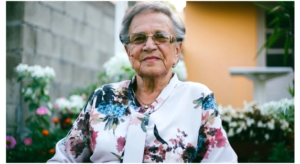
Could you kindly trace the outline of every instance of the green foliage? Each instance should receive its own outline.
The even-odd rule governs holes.
[[[294,97],[295,93],[294,85],[293,87],[289,86],[288,87],[287,89],[291,96]]]
[[[56,143],[66,135],[67,131],[60,128],[58,124],[51,122],[52,116],[55,112],[50,102],[50,96],[48,95],[49,83],[54,80],[55,73],[50,71],[49,74],[49,67],[44,69],[40,67],[29,67],[26,65],[21,68],[17,68],[16,70],[19,74],[18,78],[18,82],[24,84],[22,91],[22,95],[24,100],[28,106],[30,115],[25,121],[25,128],[20,131],[19,134],[6,134],[15,137],[17,143],[13,149],[6,149],[6,162],[45,162],[53,156],[55,151],[55,147]],[[25,138],[29,138],[32,139],[32,143],[27,145],[24,141]],[[38,108],[43,107],[46,111],[43,113],[37,111]]]
[[[24,97],[25,102],[28,102],[29,106],[29,110],[32,111],[38,108],[42,104],[47,104],[50,100],[50,96],[48,95],[49,83],[48,79],[44,79],[46,78],[34,78],[29,74],[25,74],[27,75],[19,75],[18,80],[18,82],[22,82],[26,84],[26,85],[22,90],[22,94]],[[52,81],[54,79],[49,79],[50,80]]]
[[[43,163],[45,162],[53,156],[54,151],[56,143],[61,139],[67,134],[67,131],[60,129],[57,124],[56,127],[49,131],[49,135],[48,136],[44,136],[41,131],[40,131],[38,126],[35,125],[28,128],[32,130],[32,129],[36,127],[38,127],[38,129],[33,131],[31,131],[31,133],[26,136],[33,139],[31,140],[33,141],[31,145],[25,145],[22,139],[18,140],[16,146],[12,149],[7,149],[6,154],[6,162],[20,163],[21,162],[36,162]]]
[[[292,55],[294,55],[294,3],[293,1],[287,2],[289,1],[278,1],[276,6],[272,8],[268,7],[269,2],[255,2],[256,5],[262,8],[267,11],[267,14],[271,15],[274,17],[272,21],[268,24],[268,26],[272,26],[274,31],[271,35],[261,47],[257,53],[257,56],[260,55],[263,50],[266,49],[266,51],[275,43],[282,37],[285,36],[284,53],[284,65],[286,65],[289,52],[288,53],[289,49],[292,49]]]
[[[257,143],[268,143],[279,142],[283,140],[286,136],[286,135],[290,130],[288,129],[293,129],[293,107],[292,105],[286,112],[282,112],[284,111],[273,113],[275,112],[270,112],[266,113],[259,108],[257,104],[254,103],[246,105],[243,110],[235,110],[237,109],[219,107],[220,112],[222,119],[222,124],[224,128],[228,134],[228,139],[237,142],[249,142],[249,141]],[[270,107],[274,109],[272,105]]]
[[[268,158],[270,162],[285,162],[294,163],[294,149],[288,149],[286,144],[284,143],[286,142],[280,142],[278,143],[274,143],[274,147],[271,150],[271,154]]]
[[[269,115],[273,115],[277,117],[281,120],[284,120],[289,123],[290,130],[286,131],[289,132],[293,132],[294,130],[294,122],[295,112],[294,99],[289,99],[291,100],[286,99],[282,99],[279,101],[272,101],[265,104],[262,107],[265,113]]]
[[[219,110],[222,120],[222,124],[225,131],[227,132],[228,140],[234,147],[238,156],[240,155],[239,162],[293,162],[294,160],[294,99],[282,99],[278,101],[273,101],[260,105],[252,102],[248,104],[246,102],[244,108],[240,110],[234,109],[230,106],[226,107],[219,106]],[[250,148],[246,149],[242,148],[238,145],[247,145],[243,143],[247,143]]]
[[[249,162],[261,162],[262,160],[262,158],[257,151],[256,151],[253,156],[253,158],[252,156],[249,160]]]

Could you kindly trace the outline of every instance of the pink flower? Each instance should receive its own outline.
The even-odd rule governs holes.
[[[82,94],[81,97],[84,99],[86,99],[87,95],[86,97],[86,94]]]
[[[30,138],[25,138],[24,140],[24,144],[28,146],[32,144],[32,139]]]
[[[9,149],[13,149],[14,148],[16,144],[16,139],[15,141],[14,137],[10,136],[6,136],[6,148]]]
[[[39,107],[36,112],[36,113],[40,115],[44,115],[48,113],[48,108],[47,108],[43,106]]]
[[[59,109],[59,105],[57,104],[55,104],[54,107],[54,109]]]

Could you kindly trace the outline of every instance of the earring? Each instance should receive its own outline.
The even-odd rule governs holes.
[[[176,64],[174,64],[173,63],[172,68],[175,68],[176,66]]]

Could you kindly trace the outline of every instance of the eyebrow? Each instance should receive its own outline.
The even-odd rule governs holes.
[[[128,35],[135,34],[143,34],[147,35],[143,32],[138,32],[136,33],[132,33]],[[165,34],[169,34],[165,32],[155,32],[153,35],[160,33]]]

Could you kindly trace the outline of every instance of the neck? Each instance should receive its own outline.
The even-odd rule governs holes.
[[[136,75],[137,85],[135,92],[137,94],[141,97],[155,95],[156,95],[156,98],[169,82],[172,77],[172,72],[170,71],[167,75],[155,77],[143,76]]]

